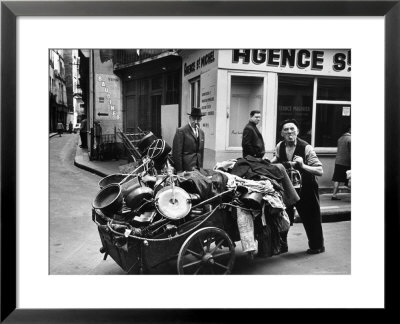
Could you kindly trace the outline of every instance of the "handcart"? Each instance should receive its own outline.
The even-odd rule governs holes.
[[[97,226],[102,245],[100,252],[104,254],[104,260],[109,256],[128,274],[137,274],[152,273],[158,266],[175,261],[177,274],[228,274],[232,272],[235,258],[235,242],[242,241],[243,230],[238,225],[239,211],[256,212],[257,208],[245,207],[238,197],[244,197],[258,206],[263,196],[256,193],[256,200],[249,194],[243,194],[238,187],[221,189],[218,193],[204,199],[199,194],[188,191],[177,185],[179,176],[173,174],[167,155],[169,148],[158,138],[148,146],[136,169],[123,176],[119,175],[118,182],[106,185],[100,190],[92,204],[92,219]],[[165,162],[164,173],[160,173],[154,166]],[[144,146],[143,139],[138,146]]]
[[[127,274],[137,274],[150,273],[154,269],[162,264],[176,260],[177,274],[229,274],[232,270],[235,258],[235,241],[240,240],[238,229],[235,221],[232,217],[228,206],[223,202],[231,199],[232,191],[227,191],[221,194],[194,206],[185,221],[173,220],[163,218],[146,227],[133,229],[124,222],[109,218],[97,210],[93,209],[93,220],[97,225],[102,244],[101,252],[105,254],[105,258],[109,255]]]
[[[234,190],[227,190],[206,200],[199,201],[199,196],[189,194],[181,188],[176,186],[177,176],[173,175],[170,171],[165,174],[157,174],[154,165],[161,159],[170,167],[169,162],[165,158],[165,145],[159,145],[160,140],[155,140],[148,148],[138,167],[117,183],[108,184],[101,189],[93,202],[92,220],[96,223],[102,243],[101,252],[105,254],[105,259],[109,254],[119,266],[129,274],[140,273],[149,273],[158,266],[175,259],[177,263],[177,270],[179,274],[198,274],[203,273],[220,274],[227,274],[231,272],[235,256],[235,246],[233,242],[238,238],[238,233],[224,207],[223,201],[230,201]]]

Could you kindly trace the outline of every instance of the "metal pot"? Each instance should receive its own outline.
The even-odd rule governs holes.
[[[122,192],[124,197],[130,193],[132,191],[137,188],[141,187],[141,185],[139,177],[136,177],[127,182],[122,185]]]
[[[143,164],[131,172],[118,183],[114,183],[102,188],[98,193],[96,197],[92,203],[93,208],[98,209],[105,213],[109,215],[114,213],[118,211],[122,208],[123,201],[123,197],[122,192],[123,191],[122,184],[126,182],[129,177],[135,174],[146,162],[143,163]]]
[[[157,137],[150,131],[144,136],[142,138],[138,143],[137,145],[140,152],[142,156],[146,155],[147,151],[147,150],[152,143],[156,140],[157,140]]]
[[[96,196],[92,203],[92,207],[99,210],[107,216],[111,216],[122,208],[123,201],[123,197],[121,193],[122,189],[119,184],[109,184],[109,185],[101,189]]]
[[[240,197],[240,199],[244,204],[246,208],[257,210],[261,209],[263,200],[263,195],[259,192],[254,192],[256,191],[252,192],[248,192],[244,194]]]
[[[143,207],[146,202],[152,200],[154,193],[152,189],[148,187],[142,186],[140,186],[130,191],[125,197],[125,202],[127,206],[133,210],[137,210],[140,208],[138,207]]]

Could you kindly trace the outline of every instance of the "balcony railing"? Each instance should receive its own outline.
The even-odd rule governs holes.
[[[170,53],[173,54],[176,52],[172,49],[125,49],[121,50],[113,50],[113,62],[116,67],[123,65],[128,65],[137,62],[156,57],[162,54],[166,54]]]

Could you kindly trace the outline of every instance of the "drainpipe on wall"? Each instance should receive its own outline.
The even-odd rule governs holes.
[[[87,113],[87,117],[89,128],[88,135],[87,133],[88,141],[89,159],[91,160],[93,156],[91,152],[94,152],[93,145],[94,141],[93,140],[93,123],[94,107],[95,103],[94,82],[94,51],[92,48],[90,51],[89,76],[89,91],[90,95],[89,100],[89,105]]]

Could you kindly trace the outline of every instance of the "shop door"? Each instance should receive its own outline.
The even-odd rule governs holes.
[[[230,103],[228,129],[228,148],[241,148],[242,134],[244,127],[248,123],[250,115],[250,111],[255,110],[259,110],[263,113],[263,94],[264,80],[262,77],[242,76],[231,76]],[[261,124],[258,126],[261,132]]]
[[[156,94],[158,95],[152,95],[151,98],[151,122],[150,120],[151,126],[151,130],[157,137],[161,137],[161,101],[162,95],[160,94]]]
[[[128,131],[130,129],[134,129],[138,126],[137,119],[137,110],[135,106],[136,97],[135,95],[125,96],[126,108],[125,106],[126,114],[126,123],[125,127]]]

